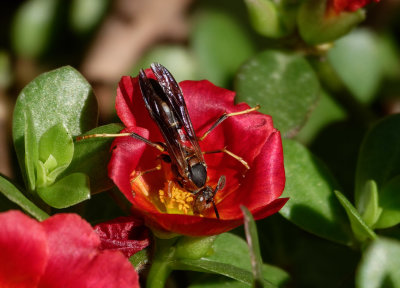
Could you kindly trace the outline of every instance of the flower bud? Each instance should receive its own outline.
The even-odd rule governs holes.
[[[358,10],[354,12],[346,12],[336,13],[330,6],[332,2],[329,0],[309,0],[303,2],[298,13],[298,25],[300,34],[304,41],[310,44],[315,45],[332,41],[346,34],[356,25],[365,19],[365,14],[363,10]]]

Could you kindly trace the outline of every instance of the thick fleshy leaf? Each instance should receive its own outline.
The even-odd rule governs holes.
[[[241,238],[233,234],[228,233],[224,233],[219,235],[213,245],[214,253],[204,258],[209,260],[227,264],[233,264],[238,267],[247,271],[251,271],[251,263],[249,253],[249,249],[247,243]],[[277,267],[267,264],[263,264],[262,268],[262,272],[265,279],[277,286],[281,285],[289,280],[289,275],[284,271]]]
[[[397,268],[400,267],[400,242],[391,239],[379,238],[372,242],[371,244],[365,252],[359,265],[356,277],[356,288],[369,288],[392,287],[400,287],[400,270]]]
[[[64,124],[57,124],[45,132],[42,136],[39,141],[39,158],[44,164],[51,154],[56,160],[58,166],[62,166],[69,165],[72,159],[74,151],[74,145],[71,136],[63,125]]]
[[[90,198],[89,178],[86,174],[82,173],[72,173],[56,182],[52,185],[47,187],[38,188],[37,192],[41,199],[49,205],[55,208],[59,209],[69,207],[73,205],[77,204]]]
[[[23,3],[19,8],[14,18],[12,29],[12,39],[14,48],[19,55],[26,57],[37,57],[42,54],[50,43],[52,31],[54,28],[54,23],[56,19],[56,12],[59,1],[49,0],[31,0]]]
[[[61,177],[69,175],[69,174],[78,172],[83,173],[89,176],[91,193],[97,193],[111,188],[113,185],[107,174],[107,166],[111,156],[110,149],[113,138],[91,138],[75,142],[75,149],[72,161],[68,167],[60,176]],[[98,127],[87,132],[83,135],[89,135],[106,133],[113,134],[117,133],[124,128],[119,124],[109,124],[107,125]]]
[[[287,180],[283,196],[289,197],[288,203],[281,209],[280,214],[303,229],[318,236],[343,244],[350,245],[352,240],[350,229],[346,216],[340,204],[334,194],[334,189],[337,189],[338,185],[328,169],[303,146],[299,143],[288,139],[284,141],[285,168]]]
[[[239,237],[229,233],[219,234],[213,245],[213,253],[209,256],[204,257],[198,260],[181,259],[172,263],[173,267],[179,269],[200,271],[225,275],[225,276],[239,281],[246,287],[251,287],[252,283],[251,269],[251,264],[248,247],[245,241]],[[288,281],[289,277],[287,273],[276,267],[263,264],[262,271],[264,278],[265,287],[272,287],[279,286]],[[183,265],[189,265],[185,268]]]
[[[120,250],[126,257],[130,257],[150,245],[150,237],[149,230],[143,225],[143,221],[130,217],[120,217],[110,221],[99,224],[94,227],[95,232],[99,235],[101,242],[100,249],[105,250]]]
[[[379,195],[379,207],[382,211],[378,220],[374,227],[379,228],[386,228],[394,226],[400,223],[400,175],[395,177],[386,184],[382,188]]]
[[[357,165],[356,180],[355,202],[357,207],[363,193],[366,184],[368,180],[374,180],[377,184],[379,193],[381,193],[383,186],[384,186],[395,177],[400,174],[400,153],[398,153],[400,145],[400,133],[394,133],[400,128],[400,114],[389,116],[379,122],[368,132],[363,141],[360,151]]]
[[[328,59],[338,75],[347,87],[358,100],[363,103],[369,103],[373,100],[383,76],[383,67],[379,49],[377,36],[365,29],[358,29],[346,36],[336,42],[334,47],[328,51]]]
[[[50,216],[39,208],[27,198],[23,194],[23,193],[14,186],[11,182],[4,178],[5,177],[0,176],[0,192],[4,195],[11,201],[16,204],[33,217],[40,221],[47,219]]]
[[[49,255],[48,246],[46,240],[46,233],[39,223],[18,211],[11,211],[0,214],[0,286],[5,288],[10,287],[16,287],[23,288],[36,287],[46,268]]]
[[[146,248],[144,249],[139,251],[133,255],[129,258],[130,263],[134,266],[137,272],[142,271],[146,266],[146,265],[150,263],[151,259],[151,253],[150,249]]]
[[[62,124],[57,124],[45,132],[39,140],[39,162],[38,164],[42,169],[37,168],[37,187],[45,187],[53,184],[59,174],[64,171],[71,162],[74,152],[74,144],[71,136]]]
[[[217,236],[193,237],[183,236],[185,237],[180,237],[175,246],[176,247],[175,256],[176,258],[185,259],[199,259],[204,256],[208,255],[212,249],[212,246]]]
[[[249,59],[240,69],[236,75],[235,86],[238,94],[237,101],[244,101],[253,106],[257,104],[261,105],[260,111],[272,116],[274,120],[274,125],[282,132],[284,136],[291,136],[296,133],[304,123],[312,107],[316,102],[318,98],[319,88],[319,83],[315,73],[309,64],[302,56],[275,51],[265,51]]]
[[[191,36],[191,42],[199,67],[202,78],[206,78],[217,85],[222,86],[227,86],[229,81],[242,63],[244,61],[254,53],[254,49],[250,40],[248,34],[238,22],[237,19],[224,12],[226,10],[214,11],[205,9],[197,18]]]
[[[36,187],[36,182],[35,167],[38,160],[39,155],[38,150],[38,145],[35,133],[35,129],[34,124],[32,118],[32,114],[31,109],[27,108],[24,114],[25,124],[24,122],[25,127],[24,132],[24,140],[23,138],[24,143],[25,155],[24,162],[26,169],[26,174],[28,185],[29,190],[34,191]]]
[[[99,287],[139,287],[137,275],[127,259],[121,254],[116,252],[110,251],[99,252],[98,248],[100,244],[100,240],[89,224],[76,215],[72,214],[58,214],[43,222],[43,226],[48,234],[48,241],[49,253],[54,256],[49,259],[46,271],[41,280],[40,287],[88,287],[92,286]]]
[[[13,139],[20,166],[24,176],[26,170],[24,162],[25,154],[24,142],[25,132],[25,114],[28,109],[31,111],[36,141],[38,142],[44,133],[55,125],[60,124],[64,125],[70,135],[76,136],[96,126],[98,114],[97,107],[97,102],[89,84],[78,71],[71,67],[67,66],[40,75],[27,85],[21,92],[18,98],[14,109],[13,120]]]
[[[287,2],[276,2],[268,0],[245,0],[252,25],[255,30],[260,34],[267,37],[276,38],[280,38],[285,36],[294,31],[296,23],[296,18],[295,16],[297,5]]]
[[[368,227],[375,227],[375,224],[381,214],[382,210],[379,206],[379,199],[377,186],[375,181],[369,180],[365,186],[365,191],[363,192],[361,200],[358,205],[357,210],[360,214],[363,220]]]
[[[367,240],[375,239],[377,237],[373,230],[365,223],[361,216],[356,209],[343,194],[338,191],[335,191],[335,194],[338,199],[347,213],[351,226],[354,235],[358,241],[363,242]]]
[[[326,91],[322,90],[316,106],[307,120],[307,121],[300,131],[296,136],[296,139],[303,143],[309,143],[313,141],[324,128],[333,123],[338,121],[345,120],[347,114],[344,108],[337,103]]]
[[[308,0],[310,1],[303,1],[298,13],[298,25],[300,34],[303,40],[309,44],[315,45],[332,41],[348,33],[351,29],[365,18],[365,13],[361,10],[351,13],[344,12],[339,14],[327,11],[327,3],[331,3],[333,1]]]
[[[260,249],[256,224],[253,217],[251,213],[245,206],[240,206],[243,212],[244,222],[244,226],[246,237],[247,242],[249,249],[252,269],[253,277],[253,287],[262,287],[262,283],[263,279],[262,274],[262,259]]]

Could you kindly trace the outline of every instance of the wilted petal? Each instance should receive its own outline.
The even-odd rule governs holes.
[[[120,217],[110,221],[99,224],[94,227],[95,232],[99,235],[101,242],[100,248],[104,250],[119,250],[127,257],[129,257],[141,250],[147,247],[150,243],[149,234],[149,230],[143,225],[143,221],[130,217]]]

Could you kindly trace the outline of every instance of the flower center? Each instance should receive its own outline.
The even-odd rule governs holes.
[[[172,214],[180,214],[193,215],[193,208],[194,196],[192,193],[188,192],[180,187],[175,181],[167,180],[164,189],[160,189],[158,193],[160,202],[164,205],[167,213]]]
[[[182,188],[177,182],[172,179],[164,178],[164,181],[158,185],[152,185],[141,176],[137,176],[136,171],[133,171],[130,179],[132,192],[135,197],[141,195],[142,199],[146,199],[148,203],[155,206],[161,213],[176,214],[194,215],[193,207],[195,199],[195,195]]]

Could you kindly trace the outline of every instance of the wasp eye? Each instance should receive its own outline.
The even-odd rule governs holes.
[[[200,188],[204,186],[206,182],[207,175],[207,171],[204,165],[200,163],[198,163],[190,167],[190,172],[189,170],[191,180],[192,180],[195,185]]]

